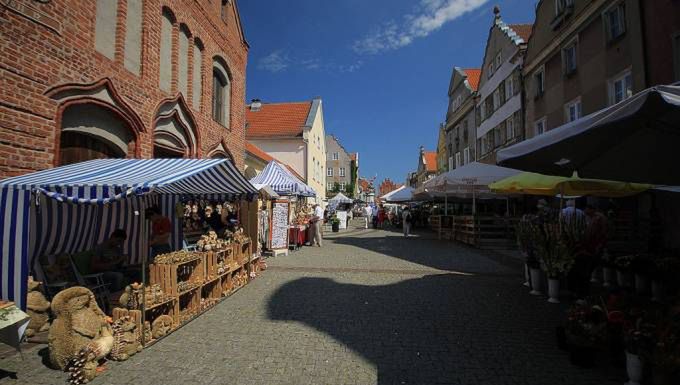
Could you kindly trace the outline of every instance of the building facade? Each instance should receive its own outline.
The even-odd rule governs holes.
[[[437,153],[434,151],[426,151],[422,145],[419,150],[418,165],[417,171],[409,176],[409,186],[415,188],[422,186],[424,182],[435,177],[437,174]]]
[[[488,38],[481,70],[478,93],[479,97],[476,110],[477,130],[476,134],[477,150],[477,160],[485,163],[496,164],[496,150],[523,140],[522,107],[522,92],[521,71],[527,41],[531,33],[531,24],[507,24],[502,20],[499,8],[495,6],[493,24],[490,30]]]
[[[379,192],[378,197],[381,197],[389,193],[398,189],[403,186],[402,184],[398,184],[394,182],[389,178],[385,178],[381,183],[379,187]]]
[[[340,192],[350,197],[355,196],[355,185],[356,181],[353,178],[353,158],[355,155],[348,152],[340,143],[337,137],[333,135],[326,135],[325,139],[326,147],[326,185],[327,196],[331,197]]]
[[[446,133],[444,124],[440,124],[439,129],[438,139],[437,146],[437,175],[448,171],[448,161],[449,153],[447,147]]]
[[[102,0],[79,2],[60,0],[45,2],[18,0],[3,4],[3,21],[0,25],[0,133],[0,178],[96,158],[207,157],[229,157],[242,169],[244,160],[244,112],[245,82],[248,45],[244,37],[236,1],[190,2],[175,0]]]
[[[627,0],[605,1],[570,0],[564,2],[542,1],[537,5],[534,32],[529,42],[524,70],[526,102],[526,119],[525,132],[528,137],[535,136],[619,102],[648,87],[657,84],[668,84],[680,78],[676,72],[680,69],[680,4],[676,1],[655,1]]]
[[[246,136],[247,140],[271,156],[290,166],[301,176],[303,181],[317,192],[317,198],[319,202],[326,198],[326,154],[325,133],[322,100],[318,98],[307,102],[279,103],[263,103],[257,100],[249,104],[246,109]]]
[[[454,67],[449,85],[448,96],[449,103],[446,117],[445,130],[446,145],[448,156],[446,160],[449,171],[468,163],[476,160],[476,120],[475,107],[477,103],[477,92],[481,71],[480,69],[462,69],[458,67]]]

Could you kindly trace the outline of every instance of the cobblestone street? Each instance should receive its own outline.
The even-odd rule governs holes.
[[[268,259],[269,270],[239,292],[188,325],[126,362],[108,364],[108,370],[93,383],[101,384],[461,384],[602,385],[624,383],[621,377],[611,378],[602,370],[577,368],[570,364],[567,355],[556,347],[554,329],[563,319],[563,307],[549,304],[541,297],[531,297],[520,283],[521,274],[518,260],[491,253],[482,252],[452,243],[417,237],[405,239],[395,233],[372,230],[353,230],[326,240],[323,248],[306,247],[287,256]],[[41,363],[40,348],[24,351],[24,361],[17,354],[0,362],[0,384],[62,384],[66,375],[45,368]]]

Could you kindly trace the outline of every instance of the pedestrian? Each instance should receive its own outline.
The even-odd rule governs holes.
[[[370,206],[370,205],[367,204],[364,208],[363,212],[365,219],[365,229],[368,229],[368,225],[369,221],[372,221],[372,210]]]
[[[404,236],[409,238],[410,233],[412,220],[412,216],[410,210],[408,206],[405,206],[402,212],[402,220]]]
[[[567,207],[561,210],[560,217],[565,223],[569,223],[573,220],[584,220],[585,216],[584,212],[580,209],[576,207],[576,202],[572,199],[567,201],[566,205]]]
[[[149,245],[151,248],[151,252],[149,256],[151,262],[153,262],[153,258],[157,255],[171,252],[170,240],[170,236],[172,229],[172,224],[169,218],[162,215],[158,206],[153,206],[145,209],[145,217],[151,221],[151,236],[149,241]]]
[[[313,234],[313,238],[311,242],[312,246],[315,244],[322,248],[322,226],[324,218],[324,211],[319,204],[314,204],[314,213],[312,218]]]
[[[378,228],[382,229],[386,216],[384,207],[381,205],[378,210]]]

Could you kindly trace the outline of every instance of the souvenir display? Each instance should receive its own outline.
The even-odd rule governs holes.
[[[110,355],[111,360],[122,361],[126,360],[133,355],[142,350],[142,346],[139,340],[139,334],[136,321],[129,316],[125,316],[113,322],[111,326],[113,333],[114,340]]]
[[[173,252],[157,255],[154,259],[154,264],[169,264],[182,263],[192,261],[202,257],[194,252],[183,250],[179,250]]]
[[[143,285],[139,283],[133,283],[125,287],[124,291],[121,295],[119,299],[119,305],[124,308],[129,309],[139,309],[142,302],[142,295]]]
[[[170,297],[162,290],[160,284],[155,284],[144,288],[145,294],[145,305],[147,308],[158,304],[166,302]]]
[[[202,251],[221,250],[225,248],[232,243],[230,238],[223,239],[219,238],[215,231],[209,231],[208,234],[204,235],[197,241],[196,245],[198,250]]]
[[[213,298],[202,298],[200,302],[200,311],[204,311],[212,307],[218,303],[219,299]]]
[[[27,337],[31,337],[40,332],[48,331],[50,326],[49,321],[50,302],[46,299],[44,295],[40,290],[41,282],[33,281],[32,277],[29,277],[28,283],[27,308],[26,314],[30,317],[30,321],[28,325],[25,333]]]
[[[114,339],[111,328],[107,325],[103,330],[99,338],[94,339],[81,349],[68,363],[66,369],[69,373],[68,383],[74,385],[87,383],[93,380],[99,373],[97,369],[100,360],[104,359],[112,350],[114,343]]]
[[[235,241],[241,244],[245,244],[250,242],[250,237],[245,233],[243,228],[241,227],[240,227],[234,232],[233,237]]]
[[[154,339],[160,338],[168,334],[172,330],[173,326],[173,320],[171,316],[167,315],[161,315],[152,322],[151,329],[151,334]]]

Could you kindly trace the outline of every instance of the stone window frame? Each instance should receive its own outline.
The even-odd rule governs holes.
[[[543,134],[548,131],[547,130],[547,116],[544,116],[540,118],[535,120],[533,125],[534,127],[534,136],[537,136]],[[541,126],[541,131],[540,133],[538,129],[539,125]]]
[[[569,123],[579,119],[583,116],[582,111],[582,106],[581,95],[575,98],[564,104],[564,109],[565,123]],[[573,120],[571,114],[572,112],[572,107],[575,107],[575,113]]]
[[[633,90],[633,86],[632,67],[629,67],[607,80],[607,88],[608,102],[610,106],[622,101],[630,97],[634,94]],[[626,95],[620,100],[616,100],[615,90],[616,84],[621,81],[625,81],[626,77],[630,77],[630,94],[626,96]]]
[[[627,21],[626,9],[624,1],[616,1],[603,10],[601,14],[603,20],[604,38],[606,45],[610,45],[616,42],[625,36],[628,30]],[[610,20],[610,16],[613,11],[617,11],[620,25],[622,29],[618,35],[614,36],[612,34]]]
[[[538,99],[542,97],[545,93],[545,66],[543,63],[532,75],[532,80],[534,91],[534,99]],[[541,75],[540,84],[539,88],[538,77],[539,73]]]
[[[333,177],[334,171],[333,167],[328,167],[327,170],[327,175],[325,176],[329,177]]]
[[[221,56],[217,55],[212,58],[212,91],[211,102],[212,108],[211,115],[213,120],[223,126],[231,130],[232,94],[233,90],[232,83],[232,77],[230,72],[230,68],[225,60]],[[216,80],[223,81],[220,88],[217,87]],[[221,90],[220,94],[222,98],[216,98],[217,90]]]
[[[578,34],[566,42],[560,50],[562,58],[562,72],[565,77],[568,77],[576,73],[578,69],[579,54],[578,53],[579,42],[579,38]],[[568,68],[568,55],[567,51],[573,48],[573,68]]]

